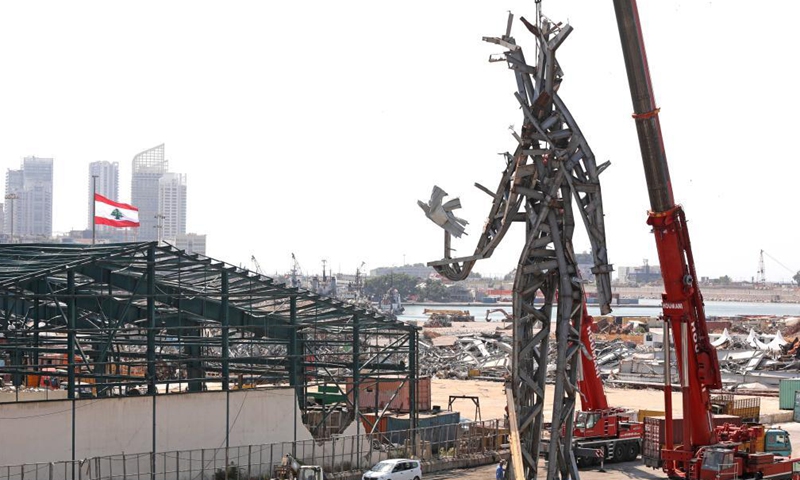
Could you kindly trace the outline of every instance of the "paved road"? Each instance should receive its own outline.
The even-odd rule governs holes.
[[[649,480],[665,480],[666,476],[662,472],[645,467],[639,459],[639,461],[608,465],[605,472],[600,472],[596,470],[582,470],[580,473],[581,480],[642,479]],[[448,480],[455,479],[478,480],[494,480],[496,465],[489,465],[481,467],[455,470],[447,472],[441,472],[429,475],[425,475],[423,480]],[[540,469],[540,478],[545,478],[543,473]]]

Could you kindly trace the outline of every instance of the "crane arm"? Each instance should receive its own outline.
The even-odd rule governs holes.
[[[653,93],[636,0],[613,0],[634,110],[636,124],[651,206],[647,223],[653,227],[665,290],[662,296],[664,319],[673,332],[684,413],[693,417],[683,422],[683,445],[673,446],[671,431],[671,381],[665,385],[665,402],[667,406],[667,444],[662,453],[664,468],[670,476],[683,476],[689,469],[689,463],[698,449],[716,442],[712,420],[709,389],[722,388],[716,352],[710,342],[706,325],[702,295],[698,286],[685,215],[681,206],[675,204],[656,104]]]
[[[585,299],[583,305],[583,317],[581,323],[581,367],[578,382],[581,398],[582,411],[604,410],[608,409],[608,404],[607,400],[597,366],[596,359],[595,344],[593,334],[594,319],[588,312]]]

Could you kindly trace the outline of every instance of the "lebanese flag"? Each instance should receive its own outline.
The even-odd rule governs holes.
[[[95,212],[94,223],[98,225],[105,225],[115,227],[140,227],[138,208],[127,204],[115,202],[99,194],[95,194]]]

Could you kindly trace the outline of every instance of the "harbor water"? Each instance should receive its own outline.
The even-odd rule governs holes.
[[[704,304],[707,318],[718,317],[757,316],[800,316],[800,304],[794,303],[760,303],[709,301]],[[512,311],[512,304],[486,304],[474,303],[472,304],[405,304],[403,314],[397,317],[401,320],[425,320],[429,317],[423,313],[425,309],[450,310],[467,310],[474,316],[476,321],[486,321],[487,311],[502,309],[511,315]],[[657,316],[661,313],[660,301],[653,299],[641,299],[638,305],[622,305],[613,307],[612,316]],[[505,317],[502,312],[492,312],[489,317],[491,321],[500,321]],[[594,316],[599,316],[600,312],[597,306],[589,305],[589,313]]]

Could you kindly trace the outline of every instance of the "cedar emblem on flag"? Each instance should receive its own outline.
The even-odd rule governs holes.
[[[115,202],[99,194],[95,194],[95,212],[94,223],[98,225],[104,225],[121,228],[124,227],[140,227],[138,208],[127,204]]]

